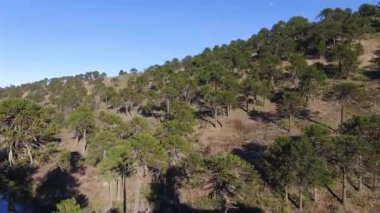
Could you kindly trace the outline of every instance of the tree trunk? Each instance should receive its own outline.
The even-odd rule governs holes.
[[[123,212],[126,213],[127,213],[127,177],[125,174],[123,178],[122,176],[123,185],[122,183],[123,187]]]
[[[249,112],[249,98],[247,95],[246,100],[246,110],[248,114]]]
[[[134,211],[132,212],[137,213],[138,213],[139,209],[139,205],[140,201],[139,202],[140,197],[141,183],[141,173],[140,169],[141,171],[140,165],[137,169],[137,176],[136,174],[137,181],[135,189],[135,194]]]
[[[342,172],[343,172],[342,182],[343,180],[342,189],[342,203],[345,207],[346,201],[346,195],[347,189],[346,191],[347,181],[346,172],[345,167]]]
[[[29,145],[26,145],[26,147],[28,154],[30,162],[30,166],[32,166],[34,164],[33,157],[31,153],[31,151]]]
[[[301,189],[299,189],[299,209],[301,213],[303,209],[303,195]]]
[[[377,176],[374,172],[373,177],[373,190],[374,192],[377,186]]]
[[[314,186],[314,202],[318,202],[318,190],[316,186]]]
[[[228,104],[226,108],[227,112],[227,117],[231,115],[230,114],[231,106]]]
[[[216,128],[218,124],[218,119],[217,121],[218,116],[217,107],[215,107],[214,110],[214,122],[215,128]]]
[[[110,181],[108,181],[109,189],[109,197],[108,195],[109,201],[109,205],[111,209],[112,207],[112,185],[111,187],[112,182]]]
[[[291,133],[291,115],[289,115],[288,120],[288,129],[290,135]]]
[[[227,196],[223,194],[222,197],[221,212],[223,213],[227,213],[229,209],[228,206],[228,202],[229,204]]]
[[[286,185],[284,190],[285,192],[285,198],[284,198],[286,203],[287,201],[288,203],[288,188]]]
[[[168,99],[166,99],[166,111],[167,115],[170,115],[170,100]]]
[[[8,155],[8,159],[10,167],[13,167],[13,141],[10,146],[10,149]]]
[[[83,133],[84,148],[84,151],[86,151],[87,145],[86,134],[87,136],[87,130],[85,129]]]
[[[275,86],[274,76],[272,75],[270,78],[270,82],[273,87]]]
[[[340,121],[340,125],[343,126],[344,120],[344,104],[341,104],[341,114],[340,118],[341,116]]]
[[[123,188],[123,178],[122,176],[120,177],[119,175],[117,183],[117,189],[118,187],[117,191],[117,195],[116,198],[117,196],[117,201],[121,201],[122,200]]]
[[[362,170],[361,172],[362,159],[362,155],[359,156],[358,164],[359,168],[358,179],[358,191],[361,191],[362,189],[362,172],[361,174]]]

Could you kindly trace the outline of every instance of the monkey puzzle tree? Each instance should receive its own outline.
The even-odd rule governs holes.
[[[46,110],[38,105],[34,101],[19,99],[8,99],[0,101],[0,143],[5,146],[8,152],[8,157],[9,165],[12,166],[19,160],[23,159],[26,154],[29,158],[31,166],[34,162],[32,152],[33,154],[33,149],[39,148],[42,144],[53,140],[58,130],[46,111]]]
[[[210,173],[210,177],[208,181],[211,185],[210,187],[212,195],[216,197],[220,200],[221,212],[228,212],[232,199],[238,196],[239,192],[247,183],[258,182],[258,176],[252,166],[248,163],[239,158],[238,156],[229,154],[225,156],[215,156],[210,158],[206,160],[206,167]]]
[[[195,123],[195,115],[194,111],[188,103],[183,101],[175,101],[172,105],[172,110],[171,114],[168,119],[164,122],[164,126],[166,130],[168,135],[180,135],[188,133],[191,133],[193,130],[193,126]]]
[[[342,176],[342,191],[341,200],[343,205],[347,204],[346,203],[347,185],[347,176],[349,172],[355,169],[355,165],[363,151],[363,147],[360,138],[354,136],[348,135],[343,135],[334,138],[333,141],[332,153],[330,161],[331,165],[339,170]]]
[[[368,172],[373,174],[373,188],[375,188],[376,184],[377,177],[380,173],[380,115],[372,115],[365,117],[354,117],[344,123],[340,130],[342,134],[351,135],[361,138],[362,145],[360,146],[364,147],[363,152],[359,157],[357,165],[359,170],[358,173],[358,189],[360,190],[362,187],[362,173]]]
[[[335,51],[334,54],[335,59],[338,61],[338,71],[337,76],[341,78],[347,78],[349,73],[354,71],[357,67],[358,63],[357,59],[359,55],[358,50],[353,48],[352,45],[344,43],[338,46]]]
[[[295,54],[291,55],[289,60],[291,65],[288,68],[289,72],[290,71],[292,79],[294,80],[298,77],[299,77],[302,72],[304,71],[307,66],[307,63],[305,59],[302,55],[298,54]]]
[[[312,95],[314,97],[316,92],[318,91],[318,88],[324,84],[326,80],[326,75],[321,71],[316,68],[317,67],[313,65],[311,66],[305,67],[305,69],[299,72],[299,77],[300,81],[299,86],[300,93],[306,96],[306,99],[308,103]]]
[[[246,103],[246,110],[248,113],[249,109],[249,101],[250,96],[253,96],[255,105],[258,99],[258,95],[264,98],[268,98],[270,96],[271,92],[272,89],[270,84],[269,81],[262,81],[254,79],[248,78],[247,78],[242,82],[241,87],[241,93],[244,95]]]
[[[277,108],[278,112],[279,112],[280,116],[287,117],[288,119],[288,128],[289,134],[291,131],[291,117],[299,115],[305,108],[305,102],[303,97],[301,96],[296,92],[289,92],[287,91],[283,93],[281,102],[279,104]]]
[[[270,179],[277,185],[283,189],[285,189],[285,199],[287,200],[288,187],[291,186],[297,188],[299,193],[299,207],[302,212],[303,205],[303,195],[308,188],[313,187],[321,186],[327,183],[329,174],[325,162],[321,159],[312,143],[305,137],[292,138],[288,137],[279,137],[270,148],[268,158]],[[316,199],[316,194],[314,194],[314,195]]]
[[[167,154],[159,141],[155,138],[148,132],[141,132],[127,142],[130,144],[130,150],[123,159],[122,164],[126,165],[136,174],[137,178],[137,182],[135,186],[135,196],[134,213],[138,212],[140,208],[141,184],[141,180],[147,173],[149,169],[155,169],[159,171],[165,171],[168,166]]]
[[[362,100],[366,97],[361,88],[361,87],[356,84],[348,82],[349,83],[342,83],[338,84],[333,87],[332,95],[338,100],[341,105],[340,119],[340,123],[342,126],[344,122],[344,118],[345,108],[348,104],[351,104],[356,101]]]
[[[87,135],[95,126],[95,117],[93,112],[90,106],[86,105],[82,105],[72,112],[69,118],[69,123],[71,127],[75,130],[78,142],[79,142],[80,138],[83,138],[84,146],[84,151],[86,150],[87,146]]]

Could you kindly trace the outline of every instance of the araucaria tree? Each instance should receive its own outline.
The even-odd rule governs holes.
[[[18,160],[22,160],[23,158],[28,157],[31,165],[34,164],[33,154],[33,150],[37,150],[45,143],[53,140],[57,132],[57,128],[56,127],[45,110],[34,102],[29,100],[17,99],[9,99],[0,101],[0,144],[7,148],[9,165],[12,166],[16,164]]]
[[[77,138],[79,143],[80,138],[83,138],[84,146],[84,151],[86,150],[87,146],[87,135],[95,126],[95,117],[93,112],[90,106],[86,105],[83,105],[79,107],[73,112],[72,112],[69,118],[69,122],[71,126],[75,129]]]
[[[282,116],[288,118],[288,128],[289,134],[291,131],[291,120],[292,116],[296,116],[300,114],[303,109],[305,109],[305,100],[299,93],[295,92],[284,92],[282,96],[282,99],[277,108],[278,111],[281,117]]]
[[[351,104],[356,101],[363,100],[365,97],[362,89],[359,85],[352,83],[342,83],[335,85],[332,92],[333,92],[333,96],[338,100],[341,105],[340,119],[340,123],[342,126],[344,121],[345,107],[349,104]]]
[[[307,194],[307,190],[312,187],[316,188],[328,183],[329,179],[329,173],[326,164],[318,154],[315,147],[307,137],[301,136],[303,137],[284,137],[278,138],[269,150],[268,161],[270,178],[272,182],[284,190],[286,202],[288,198],[288,188],[293,187],[297,189],[299,194],[299,207],[302,212],[303,206],[303,194]],[[317,195],[315,189],[314,194],[314,200],[316,200]]]
[[[245,184],[249,183],[254,184],[253,182],[258,181],[258,176],[252,166],[248,163],[237,156],[232,154],[224,156],[216,156],[206,160],[206,166],[210,173],[209,184],[211,184],[210,188],[213,195],[220,200],[220,210],[224,213],[228,212],[230,206],[233,198],[237,198],[235,197],[238,196],[240,190],[242,190]]]

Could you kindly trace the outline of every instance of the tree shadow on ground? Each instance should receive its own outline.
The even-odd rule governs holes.
[[[250,144],[246,144],[241,148],[234,149],[231,154],[234,154],[253,165],[256,171],[257,170],[258,171],[261,178],[263,180],[268,183],[269,183],[268,176],[265,166],[265,153],[267,149],[267,146],[257,143],[248,143]]]
[[[312,114],[309,112],[305,114],[302,114],[300,117],[300,118],[308,120],[308,121],[318,125],[320,125],[334,132],[338,130],[336,129],[335,129],[328,125],[316,120],[312,118]]]
[[[332,64],[323,64],[318,62],[317,64],[316,62],[317,69],[321,70],[328,76],[326,77],[332,78],[336,78],[338,73],[339,73],[339,69],[338,65]]]
[[[75,151],[70,153],[70,172],[73,173],[79,173],[83,175],[85,174],[85,167],[83,166],[84,162],[84,160],[82,156],[79,152]]]
[[[330,187],[326,185],[327,186],[325,186],[328,192],[340,202],[342,202],[342,200]]]
[[[200,110],[195,113],[196,118],[197,118],[210,124],[214,127],[215,127],[215,124],[209,120],[205,118],[212,118],[213,116],[212,111],[210,110]]]
[[[368,71],[364,71],[363,74],[371,80],[380,80],[380,70],[372,70]]]
[[[252,207],[239,203],[237,205],[238,208],[236,210],[234,209],[228,212],[245,213],[262,213],[266,212],[262,209],[258,207]]]
[[[271,122],[275,124],[276,124],[276,120],[278,119],[278,115],[277,117],[276,113],[270,112],[265,112],[253,110],[254,111],[249,112],[249,115],[251,119],[259,122]]]
[[[78,203],[81,207],[85,207],[88,205],[88,201],[87,197],[78,190],[79,184],[76,178],[72,176],[69,172],[60,168],[56,168],[48,173],[44,178],[42,178],[41,185],[37,188],[36,193],[36,200],[38,205],[40,209],[44,209],[44,212],[52,212],[55,208],[56,204],[65,199],[75,198]]]
[[[149,202],[154,204],[153,207],[153,212],[162,213],[178,212],[182,212],[181,210],[181,206],[179,198],[179,189],[183,180],[186,179],[186,173],[182,167],[173,166],[168,168],[165,175],[160,176],[158,179],[150,184],[151,192],[148,197]]]

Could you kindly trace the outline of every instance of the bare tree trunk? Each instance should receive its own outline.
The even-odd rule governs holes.
[[[340,125],[343,126],[344,120],[344,105],[342,102],[341,107],[341,115],[340,122],[341,120]]]
[[[127,213],[127,183],[126,185],[127,181],[127,176],[125,175],[124,174],[122,179],[123,181],[123,185],[122,183],[123,187],[123,212],[126,213]]]
[[[218,124],[218,119],[217,121],[218,116],[217,107],[215,107],[214,110],[214,122],[215,128],[216,128]]]
[[[361,191],[362,189],[362,172],[361,174],[362,170],[361,172],[362,159],[362,155],[359,156],[358,164],[359,168],[358,179],[358,191]]]
[[[347,184],[347,180],[345,167],[342,172],[343,172],[342,182],[343,180],[342,189],[342,203],[345,207],[346,201],[346,196],[347,190],[346,191]]]
[[[303,196],[302,191],[303,190],[299,189],[299,209],[301,213],[303,209]]]
[[[10,148],[8,156],[8,159],[10,167],[13,167],[13,143],[12,141]]]
[[[285,202],[288,202],[288,188],[286,185],[284,190],[285,192]]]
[[[109,189],[109,194],[108,199],[109,197],[109,205],[111,209],[112,207],[112,190],[111,181],[108,181]]]
[[[87,142],[86,138],[87,134],[87,130],[85,129],[83,133],[84,148],[84,153],[86,150],[87,146]]]
[[[166,112],[169,116],[170,114],[170,100],[168,99],[166,99]]]
[[[121,201],[122,200],[123,186],[123,177],[121,176],[118,177],[117,185],[118,191],[117,189],[117,194],[116,198],[117,196],[117,201]]]
[[[140,197],[141,183],[141,173],[140,169],[141,170],[140,166],[138,166],[137,171],[137,176],[136,174],[137,181],[135,190],[135,194],[134,211],[132,212],[137,213],[138,213],[139,209],[139,205],[140,201],[139,202]]]
[[[249,111],[249,99],[247,95],[246,100],[246,110],[248,114]]]
[[[30,162],[30,166],[32,166],[34,163],[33,159],[29,145],[26,145],[26,147],[28,154]]]
[[[227,213],[229,209],[228,206],[229,201],[228,200],[227,196],[223,194],[222,197],[221,212],[223,213]]]
[[[374,172],[373,177],[373,191],[375,191],[377,186],[377,176]]]
[[[318,202],[318,190],[316,186],[314,186],[314,202]]]

